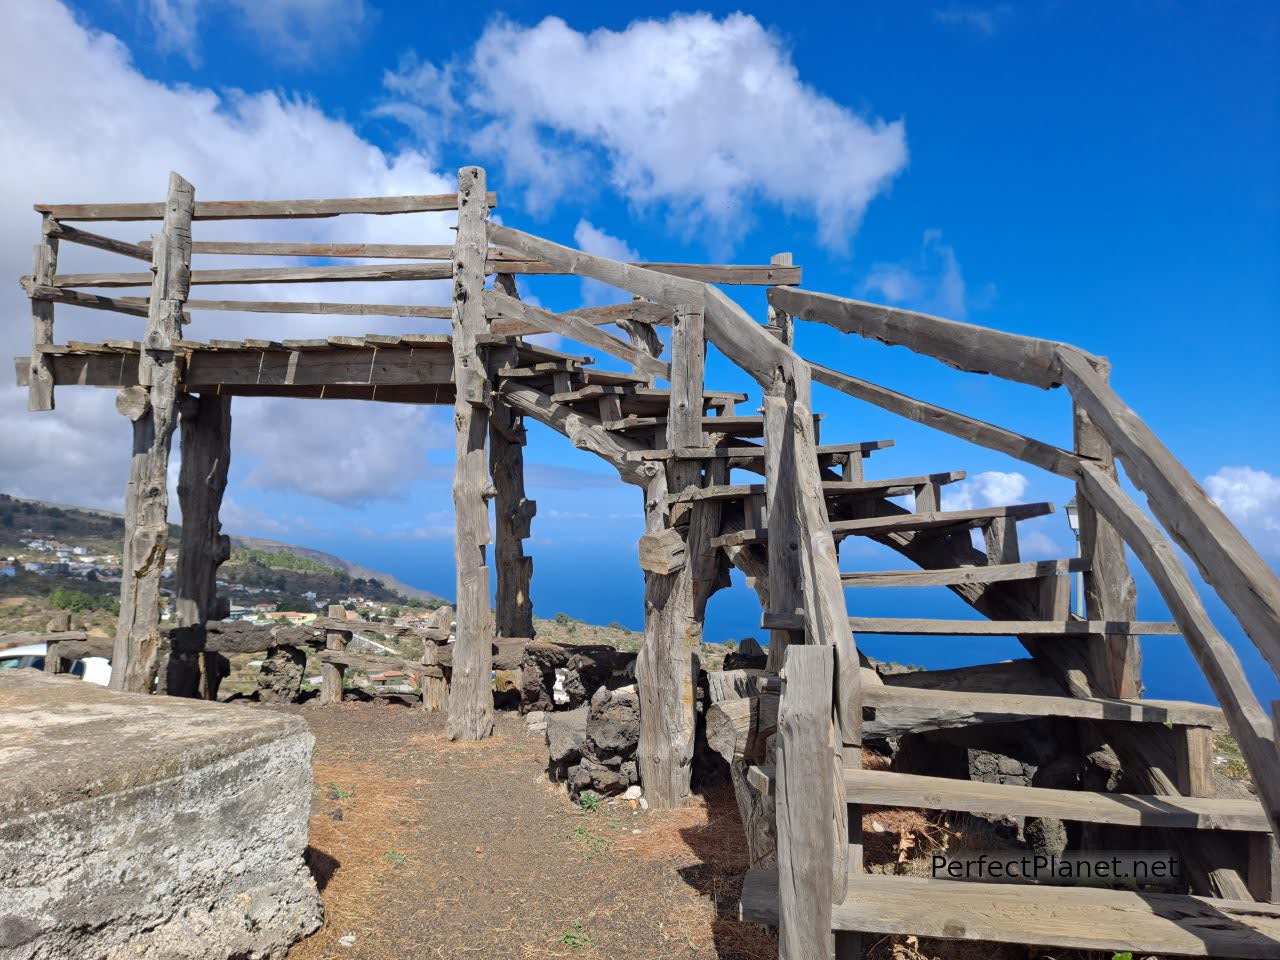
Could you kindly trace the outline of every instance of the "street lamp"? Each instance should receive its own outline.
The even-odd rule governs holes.
[[[1077,496],[1073,495],[1066,505],[1065,510],[1068,523],[1076,542],[1076,558],[1082,557],[1081,543],[1079,506]],[[1076,596],[1075,613],[1082,619],[1086,617],[1085,608],[1084,585],[1083,572],[1076,570],[1075,577]]]

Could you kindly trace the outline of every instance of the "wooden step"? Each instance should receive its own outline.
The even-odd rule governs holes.
[[[956,940],[989,941],[1066,949],[1257,960],[1273,960],[1280,955],[1280,905],[1169,894],[1027,884],[970,883],[925,878],[861,874],[849,876],[846,898],[832,908],[833,929],[887,935],[907,935]],[[777,925],[777,875],[775,870],[749,870],[744,880],[739,912],[742,921]]]
[[[620,409],[621,414],[639,416],[653,416],[665,414],[669,407],[671,391],[640,385],[615,385],[593,384],[569,391],[553,394],[552,401],[570,405],[584,404],[593,413],[598,409],[602,399],[616,404],[615,409]],[[703,393],[705,404],[712,409],[723,410],[747,399],[747,393],[708,390]]]
[[[850,497],[891,497],[912,495],[921,487],[930,483],[947,484],[963,480],[967,475],[962,471],[868,481],[826,480],[821,483],[824,494],[829,497],[845,496]],[[694,502],[708,500],[736,500],[755,495],[765,495],[766,489],[765,484],[736,484],[704,487],[669,496],[669,503]]]
[[[862,685],[864,707],[882,708],[873,720],[864,721],[863,732],[866,737],[891,737],[913,732],[958,728],[991,723],[1015,722],[1033,717],[1048,717],[1206,727],[1225,732],[1226,724],[1221,710],[1213,706],[1181,701],[1132,700],[938,690],[886,685]]]
[[[840,575],[846,587],[920,587],[964,585],[1033,579],[1090,571],[1090,562],[1085,557],[1003,564],[990,564],[928,570],[905,570],[845,572]]]
[[[1022,636],[1085,637],[1109,635],[1142,636],[1179,635],[1180,629],[1173,622],[1049,620],[1009,621],[891,618],[849,618],[851,631],[856,634],[889,635],[978,636]]]
[[[904,514],[853,520],[833,521],[830,526],[833,535],[838,539],[853,535],[878,536],[892,533],[945,530],[949,532],[985,526],[998,519],[1022,520],[1054,513],[1054,504],[1045,502],[983,508],[970,510]],[[725,547],[767,542],[768,529],[752,528],[712,539],[712,546]]]
[[[987,814],[1059,818],[1066,821],[1177,829],[1222,830],[1269,833],[1269,822],[1260,803],[1252,799],[1233,799],[1136,795],[1053,789],[898,773],[892,771],[844,769],[845,792],[850,802],[869,805]],[[756,789],[769,795],[773,793],[774,767],[763,765],[749,769],[748,780]]]
[[[757,445],[693,448],[677,451],[666,449],[638,451],[628,454],[629,459],[646,460],[725,458],[759,462],[763,470],[764,447]],[[893,439],[884,440],[820,445],[816,448],[820,465],[829,466],[834,462],[843,462],[851,453],[866,457],[875,451],[887,449],[896,445]]]
[[[742,415],[702,417],[703,431],[707,433],[721,433],[738,437],[756,437],[763,436],[764,426],[764,417],[749,415]],[[666,426],[668,417],[662,416],[629,416],[616,420],[608,421],[602,424],[605,429],[618,432],[627,432],[637,430],[655,430]],[[813,417],[815,427],[824,415],[816,413]]]

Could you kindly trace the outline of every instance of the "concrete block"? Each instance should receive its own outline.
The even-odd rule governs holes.
[[[311,762],[313,738],[301,719],[261,709],[165,697],[116,693],[72,678],[15,669],[0,674],[0,960],[263,960],[282,957],[291,944],[320,925],[321,902],[304,860],[312,791]]]

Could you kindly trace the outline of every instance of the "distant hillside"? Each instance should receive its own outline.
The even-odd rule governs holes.
[[[118,553],[122,549],[123,518],[120,514],[102,510],[23,499],[0,494],[0,549],[6,554],[18,553],[23,549],[19,539],[28,528],[37,537],[52,537],[69,543],[73,542],[93,549]],[[328,569],[345,572],[352,580],[377,580],[387,592],[424,602],[445,600],[441,596],[406,584],[389,574],[373,570],[325,552],[264,539],[232,536],[232,546],[272,553],[286,553],[306,558]],[[181,526],[171,524],[171,536],[176,544],[181,538]]]
[[[275,553],[287,553],[303,557],[326,567],[344,571],[354,579],[377,580],[387,589],[413,599],[425,601],[438,601],[446,599],[439,595],[405,584],[390,574],[379,572],[319,550],[259,538],[231,536],[232,546]]]

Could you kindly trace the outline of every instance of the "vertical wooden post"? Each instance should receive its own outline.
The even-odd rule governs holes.
[[[658,809],[682,806],[689,802],[696,726],[694,699],[697,650],[701,640],[706,599],[714,589],[717,552],[709,549],[710,539],[718,533],[718,504],[713,515],[701,503],[693,505],[686,534],[685,564],[670,573],[645,572],[645,638],[636,662],[637,691],[641,710],[638,755],[641,778],[648,803]],[[676,309],[672,338],[672,388],[668,412],[667,447],[680,450],[700,442],[705,348],[701,308],[684,306]],[[673,458],[664,472],[660,467],[646,488],[646,535],[658,535],[667,529],[666,495],[700,485],[703,469],[701,461]]]
[[[768,308],[766,329],[788,347],[794,346],[794,319],[788,314],[771,304]],[[787,252],[772,255],[770,263],[774,265],[787,266],[793,265],[792,253]]]
[[[321,674],[322,682],[319,701],[322,705],[341,703],[343,699],[345,672],[344,668],[337,664],[321,661]],[[352,632],[339,629],[326,628],[326,650],[345,650],[352,637]],[[328,614],[330,619],[346,619],[346,609],[340,605],[329,605]]]
[[[111,685],[113,689],[151,693],[160,651],[161,580],[168,543],[168,504],[167,477],[170,448],[177,417],[178,366],[172,343],[180,339],[183,308],[189,290],[194,187],[177,174],[171,172],[162,232],[153,244],[154,279],[151,287],[148,322],[139,365],[141,391],[123,390],[116,406],[133,419],[133,454],[125,503],[125,525],[120,612],[114,647]]]
[[[448,605],[437,609],[429,623],[430,635],[425,639],[422,660],[423,667],[421,683],[422,707],[426,712],[436,712],[446,708],[448,700],[448,685],[443,667],[439,664],[439,648],[448,642],[453,620],[453,611]]]
[[[498,636],[534,638],[531,586],[533,559],[525,555],[523,543],[531,534],[531,522],[536,513],[536,502],[527,498],[525,489],[523,449],[525,441],[524,417],[499,401],[492,410],[490,422],[490,467],[494,489],[496,592],[496,631]]]
[[[458,174],[458,227],[454,250],[454,280],[452,306],[452,339],[456,393],[455,405],[456,459],[454,483],[457,628],[446,730],[450,740],[476,741],[491,736],[493,724],[492,645],[494,635],[490,570],[486,561],[487,546],[491,541],[487,497],[489,482],[486,453],[491,387],[477,340],[489,327],[482,300],[487,250],[486,219],[488,214],[485,171],[478,167],[463,167]]]
[[[795,462],[796,453],[794,432],[791,428],[791,406],[785,394],[786,386],[780,386],[763,397],[766,504],[769,536],[768,547],[769,612],[776,614],[803,614],[804,607],[800,553],[802,546],[799,525]],[[781,669],[787,647],[794,642],[803,642],[803,632],[775,628],[770,633],[768,668],[775,673]]]
[[[1177,785],[1180,792],[1187,797],[1212,797],[1216,795],[1213,771],[1213,731],[1206,727],[1175,727],[1173,731],[1175,752]]]
[[[54,409],[54,387],[52,366],[48,357],[39,348],[53,342],[55,304],[51,301],[31,299],[32,325],[32,349],[30,359],[28,411],[44,411]],[[55,223],[49,214],[45,214],[42,221],[42,242],[34,247],[33,282],[38,285],[51,285],[56,271],[58,251],[58,240],[48,234]]]
[[[825,960],[835,951],[832,927],[832,863],[836,852],[831,807],[834,768],[829,737],[832,713],[833,647],[799,644],[788,647],[781,675],[782,686],[777,723],[776,798],[779,906],[779,960]]]
[[[177,489],[183,526],[175,577],[175,626],[204,626],[208,620],[219,618],[216,581],[218,567],[230,557],[230,540],[221,530],[219,515],[227,481],[230,455],[231,396],[203,394],[186,398],[180,417],[181,464]],[[210,661],[219,654],[170,655],[162,683],[167,693],[194,697],[201,687],[200,678],[216,669]]]
[[[1083,486],[1078,483],[1076,497],[1079,518],[1080,554],[1091,566],[1084,574],[1086,618],[1090,620],[1125,622],[1136,619],[1136,587],[1129,570],[1123,539],[1116,529],[1099,516],[1088,500]],[[1088,646],[1092,668],[1090,673],[1096,695],[1119,698],[1141,697],[1141,650],[1138,638],[1130,635],[1109,635],[1104,638],[1090,638]],[[1114,478],[1116,474],[1114,452],[1109,442],[1078,403],[1073,409],[1075,452],[1098,463]]]

